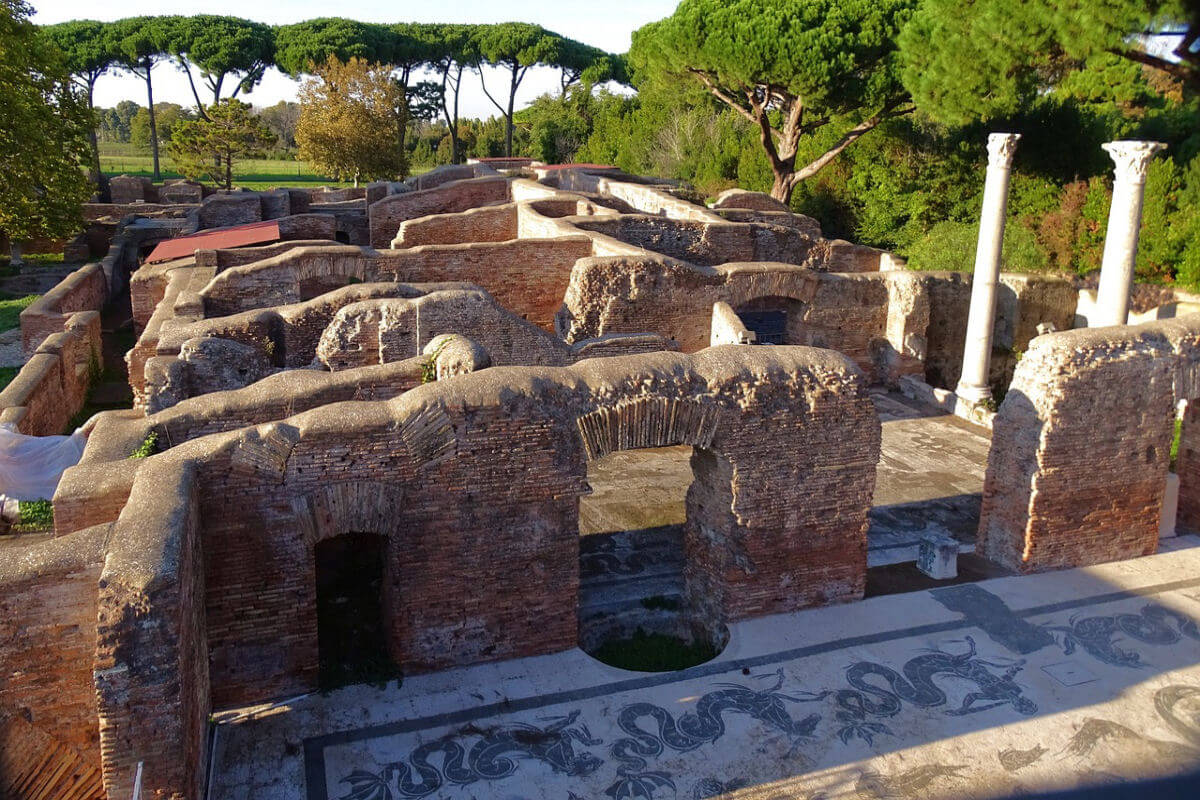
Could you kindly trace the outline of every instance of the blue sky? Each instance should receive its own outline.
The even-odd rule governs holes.
[[[322,16],[343,16],[367,21],[388,22],[404,21],[481,23],[509,21],[531,21],[562,34],[612,52],[626,52],[632,31],[644,24],[671,15],[679,0],[560,0],[553,2],[530,0],[447,0],[441,3],[403,3],[362,0],[342,5],[306,0],[257,4],[227,0],[204,0],[200,3],[165,0],[126,0],[120,3],[98,5],[81,0],[34,0],[36,23],[47,24],[81,18],[108,20],[129,16],[203,13],[236,15],[277,25]],[[97,85],[96,105],[111,106],[124,98],[145,104],[144,83],[126,74],[115,73],[102,77]],[[193,105],[185,75],[169,64],[155,68],[155,100]],[[257,105],[270,105],[282,99],[294,100],[298,84],[273,70],[246,100]],[[530,70],[517,96],[521,106],[541,94],[559,89],[557,70]],[[489,116],[497,113],[479,87],[479,76],[464,77],[462,111],[465,116]],[[506,86],[504,77],[486,70],[485,75],[494,96]]]

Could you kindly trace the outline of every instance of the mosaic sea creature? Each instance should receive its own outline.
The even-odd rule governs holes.
[[[520,759],[533,759],[547,764],[556,772],[575,777],[590,775],[604,762],[587,751],[576,753],[573,743],[594,746],[603,743],[592,736],[585,725],[575,725],[580,713],[576,710],[567,716],[555,719],[545,728],[518,723],[503,728],[461,731],[417,747],[406,761],[388,762],[379,773],[356,770],[340,781],[350,786],[340,800],[387,800],[425,797],[438,791],[446,783],[465,785],[481,780],[494,780],[507,777],[516,771]],[[481,735],[480,739],[468,751],[460,741],[464,733]],[[443,756],[440,770],[429,761],[436,754]]]
[[[1112,615],[1079,618],[1071,617],[1067,625],[1043,625],[1046,630],[1059,634],[1064,653],[1070,655],[1078,646],[1098,660],[1113,666],[1128,667],[1139,667],[1144,665],[1138,652],[1120,647],[1118,637],[1123,634],[1139,642],[1156,645],[1166,645],[1178,643],[1183,636],[1200,641],[1200,632],[1195,621],[1182,613],[1154,604],[1149,604],[1141,609],[1140,613],[1120,613]]]
[[[624,707],[618,715],[617,724],[628,736],[611,744],[610,753],[620,764],[618,771],[622,777],[605,791],[614,800],[652,800],[659,789],[677,790],[669,774],[647,770],[647,759],[659,756],[665,747],[678,752],[687,752],[719,739],[726,731],[723,715],[727,713],[745,714],[788,735],[793,740],[793,749],[801,740],[812,736],[821,717],[815,713],[794,721],[784,703],[812,702],[820,696],[799,697],[782,694],[783,673],[780,669],[772,686],[760,690],[733,683],[716,684],[721,688],[701,695],[694,711],[685,712],[677,719],[666,709],[652,703],[635,703]],[[648,731],[640,726],[640,721],[647,718],[653,721],[654,731]]]
[[[846,743],[855,735],[871,744],[875,735],[893,733],[886,725],[880,722],[870,721],[869,717],[892,717],[899,713],[905,702],[923,708],[934,708],[948,703],[947,695],[932,680],[939,675],[951,676],[975,683],[978,690],[966,694],[959,708],[945,711],[951,715],[966,715],[1009,704],[1020,714],[1028,716],[1037,712],[1037,705],[1023,694],[1014,677],[1024,666],[1024,659],[1004,664],[977,658],[974,639],[967,635],[968,651],[957,656],[935,649],[908,660],[902,668],[903,674],[883,664],[864,661],[854,663],[846,670],[846,680],[853,688],[833,691],[840,709],[835,716],[844,723],[838,735]],[[886,688],[871,681],[872,677],[880,678],[887,684]],[[988,667],[1005,670],[1001,675],[994,674]]]

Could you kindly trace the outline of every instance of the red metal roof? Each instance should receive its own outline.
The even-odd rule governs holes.
[[[189,235],[166,240],[158,244],[147,258],[146,263],[156,263],[191,256],[199,249],[220,249],[273,242],[280,239],[278,224],[273,221],[265,221],[230,227],[202,231]]]

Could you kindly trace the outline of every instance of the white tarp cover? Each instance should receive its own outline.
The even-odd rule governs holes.
[[[0,494],[21,500],[51,499],[64,471],[80,461],[87,439],[82,428],[67,436],[30,436],[19,433],[13,423],[0,423]]]

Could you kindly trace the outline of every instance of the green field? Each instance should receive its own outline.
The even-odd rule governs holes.
[[[278,159],[256,159],[235,162],[235,184],[249,189],[260,189],[286,185],[290,186],[305,185],[347,186],[352,183],[334,181],[311,170],[307,164],[301,161]],[[100,148],[101,170],[108,176],[125,174],[152,177],[152,157],[131,145],[125,144],[101,143]],[[160,174],[164,180],[184,177],[176,172],[169,156],[164,152],[160,152]]]

